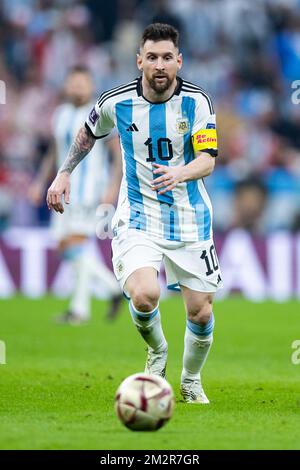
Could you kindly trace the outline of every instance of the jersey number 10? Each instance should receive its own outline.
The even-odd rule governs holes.
[[[203,250],[201,256],[199,257],[205,261],[207,270],[206,273],[207,276],[213,274],[219,268],[215,251],[214,245],[211,245],[211,246],[209,250],[209,256],[206,250]]]
[[[157,140],[158,158],[163,161],[168,161],[172,159],[173,157],[173,149],[171,139],[162,137]],[[153,147],[152,138],[148,138],[144,144],[148,147],[148,158],[145,160],[148,162],[155,162],[156,160],[154,156],[153,155]],[[166,149],[167,147],[167,155],[163,155],[163,147]],[[166,145],[162,146],[165,142]]]

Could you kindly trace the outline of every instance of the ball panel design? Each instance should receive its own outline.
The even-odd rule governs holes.
[[[156,430],[162,427],[172,416],[175,402],[172,388],[166,380],[161,377],[140,373],[128,377],[123,381],[116,392],[115,401],[115,407],[117,415],[121,422],[131,430],[148,431]]]

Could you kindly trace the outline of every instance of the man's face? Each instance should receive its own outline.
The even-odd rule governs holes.
[[[147,40],[137,56],[137,66],[142,72],[150,87],[158,94],[164,93],[171,85],[175,80],[178,70],[180,70],[182,65],[182,56],[171,40],[164,40],[155,42],[151,40]]]
[[[90,76],[88,73],[80,72],[75,72],[70,74],[66,81],[65,88],[65,92],[67,97],[70,101],[72,103],[76,106],[81,106],[88,103],[91,99],[94,89],[92,81]]]

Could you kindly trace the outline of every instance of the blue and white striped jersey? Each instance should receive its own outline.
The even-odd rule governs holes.
[[[174,166],[185,165],[194,159],[192,136],[200,130],[215,129],[216,123],[214,111],[210,97],[200,88],[179,78],[175,92],[168,101],[160,103],[152,103],[143,98],[141,77],[125,85],[115,88],[102,94],[86,119],[86,128],[97,138],[101,138],[108,134],[114,126],[119,131],[123,160],[123,175],[116,214],[112,223],[115,231],[124,226],[145,231],[151,235],[169,240],[186,241],[200,241],[212,238],[212,207],[202,179],[181,183],[173,190],[161,195],[150,189],[154,177],[152,163]]]
[[[98,141],[95,145],[90,153],[74,170],[71,175],[71,204],[79,206],[93,206],[98,205],[108,184],[108,149],[103,141]],[[70,103],[66,103],[59,106],[56,110],[53,117],[53,130],[57,151],[57,169],[61,166],[67,155],[71,145],[74,140],[92,105],[91,102],[81,107],[76,107]]]

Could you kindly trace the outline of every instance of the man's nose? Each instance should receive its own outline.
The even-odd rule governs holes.
[[[164,69],[164,63],[163,58],[159,57],[158,57],[156,65],[156,68],[161,70]]]

